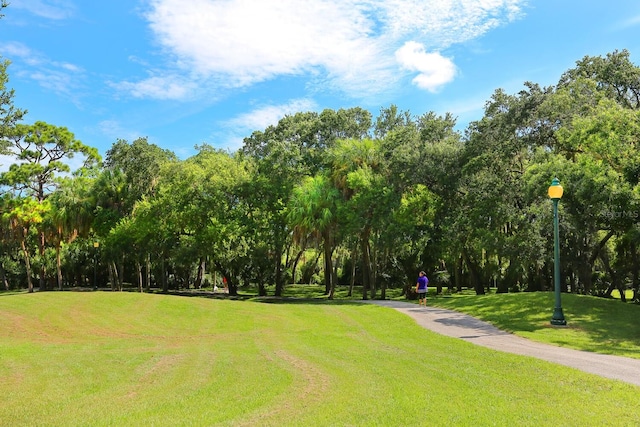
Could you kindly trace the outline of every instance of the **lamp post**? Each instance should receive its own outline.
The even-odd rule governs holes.
[[[554,213],[554,277],[555,305],[553,315],[550,323],[555,326],[564,326],[566,323],[561,305],[560,273],[559,252],[559,230],[558,207],[558,203],[563,194],[563,188],[557,178],[554,178],[548,190],[548,194],[553,202]]]
[[[94,251],[94,275],[93,286],[94,290],[97,290],[97,257],[99,245],[99,241],[98,243],[97,241],[93,243]]]

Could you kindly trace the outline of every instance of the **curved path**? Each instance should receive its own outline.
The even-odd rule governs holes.
[[[413,318],[421,326],[440,334],[461,339],[478,345],[505,352],[534,357],[555,363],[568,366],[590,373],[640,386],[640,359],[635,359],[617,356],[599,354],[560,347],[531,341],[503,331],[487,323],[465,314],[450,310],[434,307],[423,307],[408,302],[384,300],[368,300],[363,302],[393,308]]]

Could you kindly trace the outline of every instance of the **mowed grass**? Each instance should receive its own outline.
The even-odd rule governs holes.
[[[640,305],[631,303],[623,303],[618,299],[608,299],[591,296],[571,294],[561,294],[561,304],[567,325],[562,327],[555,327],[550,324],[555,304],[555,296],[553,292],[535,292],[529,293],[491,294],[477,296],[468,294],[429,296],[428,301],[429,305],[461,311],[491,323],[501,329],[532,340],[575,349],[635,358],[640,358]]]
[[[534,359],[494,351],[426,331],[408,317],[391,309],[346,301],[305,304],[277,304],[130,293],[88,292],[47,293],[0,295],[0,426],[208,426],[253,426],[258,425],[445,426],[636,425],[640,396],[638,387]]]

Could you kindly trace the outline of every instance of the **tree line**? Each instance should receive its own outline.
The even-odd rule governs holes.
[[[129,282],[141,290],[201,288],[211,276],[226,277],[233,296],[244,283],[254,284],[264,296],[271,285],[277,297],[289,283],[321,283],[331,299],[337,285],[362,288],[362,298],[384,298],[389,287],[403,287],[407,295],[418,271],[426,269],[433,285],[456,291],[468,286],[480,295],[493,288],[500,292],[551,290],[553,286],[553,250],[552,205],[546,194],[552,179],[558,177],[566,192],[560,203],[562,291],[607,296],[616,290],[634,289],[633,301],[640,300],[639,218],[640,158],[637,147],[640,135],[640,68],[632,63],[627,50],[596,57],[586,56],[561,75],[557,84],[546,88],[527,81],[516,95],[497,89],[486,103],[483,117],[459,132],[454,115],[429,112],[417,116],[394,105],[382,108],[376,117],[361,107],[292,114],[244,138],[242,147],[234,153],[203,144],[192,157],[183,160],[143,138],[116,141],[102,159],[96,149],[77,140],[68,129],[43,122],[22,124],[26,112],[12,105],[14,92],[8,88],[7,60],[0,64],[0,149],[14,161],[0,173],[1,196],[0,277],[4,289],[59,289],[76,286],[108,286],[120,290]],[[70,172],[68,162],[74,155],[84,160],[83,166]]]

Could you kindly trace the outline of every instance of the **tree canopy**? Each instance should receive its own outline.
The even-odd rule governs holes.
[[[246,137],[239,152],[231,153],[203,144],[191,158],[184,159],[143,139],[115,141],[102,164],[96,150],[77,140],[68,129],[39,121],[29,125],[20,123],[26,112],[13,106],[13,91],[8,88],[7,62],[0,63],[0,140],[4,151],[16,160],[0,177],[3,191],[0,263],[5,287],[32,289],[36,278],[44,290],[52,280],[60,288],[96,282],[119,288],[129,283],[141,290],[190,288],[222,283],[223,276],[234,295],[246,284],[256,284],[264,296],[271,284],[276,296],[290,283],[319,283],[331,298],[337,286],[360,284],[363,298],[384,298],[387,287],[402,288],[408,296],[418,270],[428,271],[433,284],[453,290],[469,287],[481,294],[493,289],[502,292],[549,290],[553,285],[551,203],[545,193],[553,178],[558,177],[566,191],[561,203],[562,290],[606,296],[615,290],[634,289],[634,300],[640,300],[639,218],[640,196],[640,68],[630,61],[629,52],[622,50],[600,57],[583,57],[548,88],[529,81],[514,95],[497,88],[485,106],[484,115],[460,132],[452,115],[427,112],[418,116],[392,105],[381,109],[377,118],[361,107],[292,114]],[[82,168],[71,172],[69,165],[74,154],[85,160]]]

